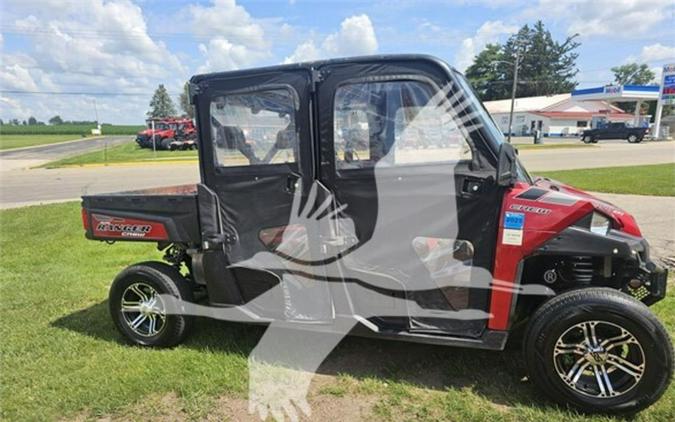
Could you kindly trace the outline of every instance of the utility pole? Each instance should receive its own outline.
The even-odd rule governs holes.
[[[516,55],[513,64],[514,68],[513,73],[513,77],[511,97],[511,104],[509,117],[508,132],[507,142],[511,144],[512,125],[513,121],[514,109],[517,88],[517,84],[520,56],[520,52],[518,48],[516,48]]]
[[[513,120],[515,101],[517,91],[518,75],[521,57],[521,53],[520,49],[522,40],[517,40],[515,46],[515,56],[513,62],[504,60],[497,60],[491,63],[494,65],[501,63],[513,66],[513,76],[511,98],[511,105],[510,109],[509,118],[507,142],[511,144],[511,137]]]

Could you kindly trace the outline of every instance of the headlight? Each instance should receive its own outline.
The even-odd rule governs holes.
[[[595,211],[592,215],[589,228],[591,232],[598,234],[605,235],[609,232],[611,224],[610,220],[605,216]]]

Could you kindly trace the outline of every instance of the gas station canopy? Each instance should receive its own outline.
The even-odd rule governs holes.
[[[657,85],[606,85],[608,86],[574,90],[571,95],[575,100],[599,100],[615,102],[646,101],[656,101],[659,97],[660,87]]]

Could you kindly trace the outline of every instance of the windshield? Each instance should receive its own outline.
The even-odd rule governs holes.
[[[475,113],[482,125],[486,130],[492,147],[496,147],[496,150],[504,141],[504,137],[502,132],[498,128],[485,108],[482,103],[478,98],[470,84],[462,74],[455,72],[454,75],[459,87],[465,94],[468,101],[474,105]]]
[[[464,76],[458,72],[453,73],[460,89],[464,92],[467,99],[474,107],[474,112],[485,130],[488,142],[495,152],[497,156],[500,146],[505,142],[504,135],[494,122],[490,114],[489,114],[471,86]],[[518,176],[518,180],[532,185],[532,179],[518,158],[516,159]]]

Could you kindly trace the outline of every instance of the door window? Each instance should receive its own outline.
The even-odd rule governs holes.
[[[298,162],[298,136],[295,123],[295,100],[289,89],[274,89],[240,94],[230,94],[214,98],[210,104],[212,138],[214,143],[217,166],[224,167],[290,163]]]
[[[472,151],[467,140],[470,136],[446,99],[445,93],[424,82],[414,81],[391,81],[389,82],[357,83],[340,86],[336,92],[334,104],[334,144],[337,169],[365,168],[379,165],[406,165],[471,160]]]

